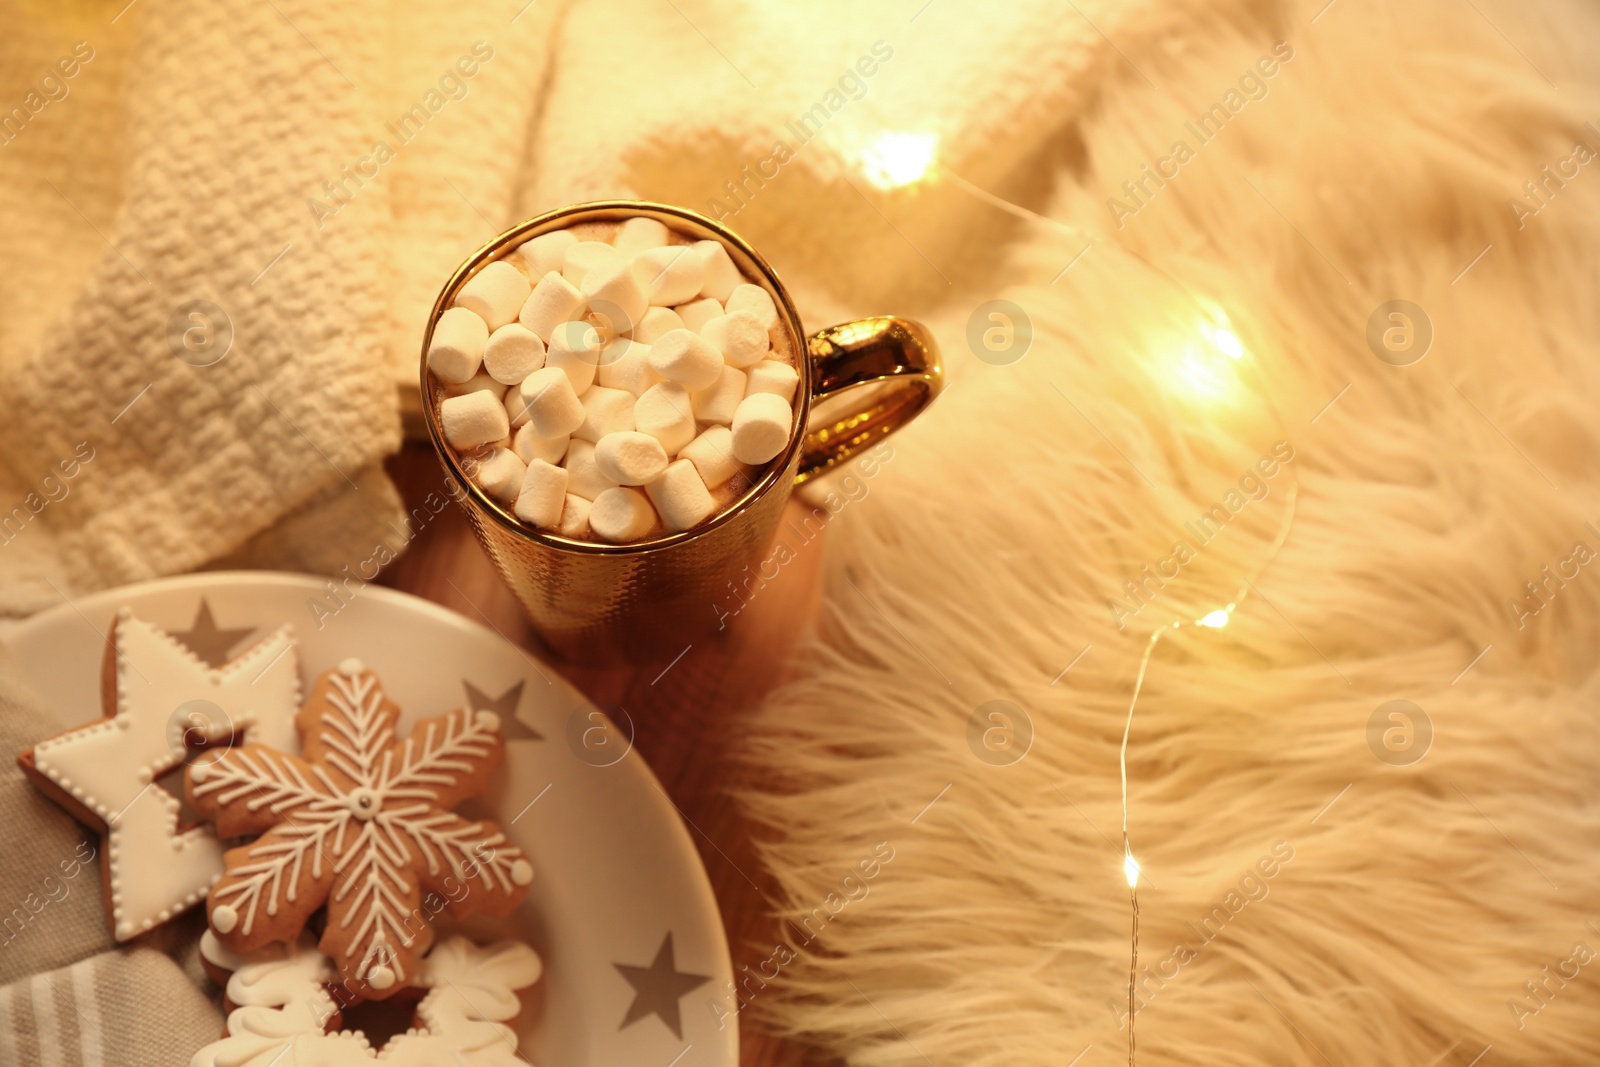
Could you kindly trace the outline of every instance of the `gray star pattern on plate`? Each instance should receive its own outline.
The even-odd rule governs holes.
[[[170,635],[191,650],[200,659],[212,668],[221,667],[228,659],[228,653],[243,640],[255,632],[256,627],[226,628],[217,628],[208,601],[201,597],[193,624],[188,631],[170,630]]]
[[[516,715],[526,680],[520,680],[497,697],[492,698],[463,678],[462,683],[466,694],[469,710],[488,710],[494,712],[501,721],[500,733],[504,741],[527,740],[539,741],[544,739],[542,734],[523,723]]]
[[[633,1023],[653,1014],[660,1018],[678,1039],[682,1039],[680,998],[709,981],[711,977],[676,971],[672,933],[668,931],[652,963],[647,967],[616,963],[612,964],[634,989],[634,997],[618,1030],[624,1029]]]

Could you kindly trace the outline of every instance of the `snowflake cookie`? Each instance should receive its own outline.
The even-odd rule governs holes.
[[[210,930],[202,937],[201,960],[212,977],[224,977],[229,1014],[224,1038],[197,1051],[189,1067],[341,1067],[379,1062],[390,1067],[439,1067],[455,1063],[468,1067],[526,1067],[526,1060],[516,1056],[517,1034],[507,1025],[522,1011],[518,991],[537,983],[542,961],[530,947],[515,941],[501,941],[483,947],[459,935],[444,939],[419,961],[409,987],[425,992],[415,1009],[411,1029],[390,1039],[381,1050],[373,1049],[362,1031],[341,1031],[339,1006],[326,987],[336,977],[332,962],[314,947],[310,935],[303,935],[294,946],[274,945],[245,955],[231,951]]]
[[[274,942],[293,942],[317,908],[328,906],[320,946],[346,982],[356,981],[364,998],[383,999],[409,985],[433,937],[431,914],[421,907],[424,890],[448,899],[452,914],[506,915],[524,898],[534,873],[526,856],[493,823],[467,821],[450,810],[465,799],[482,793],[503,755],[498,716],[488,710],[459,710],[421,721],[402,743],[395,734],[400,711],[384,694],[376,674],[352,658],[320,676],[295,720],[303,751],[299,758],[267,745],[246,744],[189,769],[185,790],[192,806],[225,837],[260,834],[254,841],[225,853],[225,872],[208,896],[209,925],[222,945],[235,952],[250,952]]]
[[[223,850],[210,826],[180,827],[180,787],[174,780],[170,790],[162,779],[179,768],[193,749],[231,740],[242,729],[252,740],[285,747],[293,743],[292,723],[302,695],[291,627],[285,626],[215,669],[165,631],[122,608],[114,620],[102,672],[102,718],[39,743],[16,757],[23,770],[43,792],[88,825],[99,825],[104,839],[102,873],[113,934],[119,942],[140,935],[199,902],[223,871]]]

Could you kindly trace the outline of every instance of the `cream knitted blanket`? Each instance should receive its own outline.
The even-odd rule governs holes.
[[[543,79],[559,3],[540,3],[521,14],[492,3],[389,5],[144,0],[136,4],[20,5],[0,14],[0,289],[6,308],[0,327],[8,415],[0,426],[0,612],[29,612],[86,590],[227,561],[330,572],[404,537],[398,498],[377,462],[400,442],[396,383],[411,378],[420,320],[447,271],[511,215],[511,194]]]

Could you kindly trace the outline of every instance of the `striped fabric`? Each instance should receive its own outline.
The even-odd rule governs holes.
[[[221,1035],[223,1016],[193,981],[167,956],[151,948],[136,948],[93,956],[65,968],[36,975],[0,987],[0,1066],[18,1067],[180,1067],[199,1048]]]

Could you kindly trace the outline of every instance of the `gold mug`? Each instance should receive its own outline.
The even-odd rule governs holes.
[[[478,250],[455,271],[435,302],[422,341],[421,378],[423,420],[458,501],[462,503],[478,538],[546,645],[562,658],[581,663],[633,661],[675,655],[696,637],[715,629],[718,602],[747,565],[754,567],[773,541],[792,487],[854,456],[905,424],[932,401],[944,384],[937,349],[925,326],[890,315],[850,322],[807,336],[779,276],[749,244],[720,224],[688,209],[643,201],[614,200],[585,203],[548,212],[511,228]],[[534,236],[580,223],[620,221],[635,216],[653,218],[691,239],[719,239],[743,274],[771,294],[797,359],[796,427],[787,446],[737,500],[709,520],[689,530],[624,544],[583,543],[526,525],[477,485],[444,439],[438,415],[443,394],[429,375],[427,354],[434,326],[462,286],[481,268]],[[875,384],[859,407],[816,428],[809,426],[811,404],[853,388]]]

